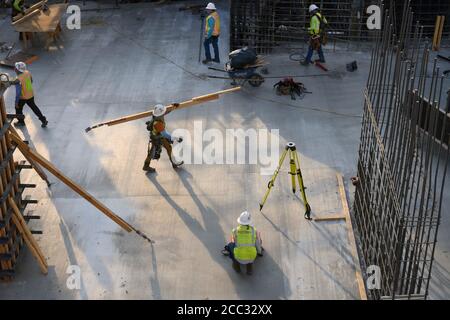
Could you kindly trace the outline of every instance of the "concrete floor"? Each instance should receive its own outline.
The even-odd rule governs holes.
[[[297,196],[292,196],[286,165],[281,173],[261,215],[258,205],[270,177],[260,175],[259,165],[187,165],[176,171],[172,169],[165,154],[157,164],[157,174],[146,175],[141,169],[145,156],[148,138],[144,120],[100,129],[86,135],[83,129],[94,123],[145,110],[159,102],[170,103],[230,87],[228,80],[206,79],[198,75],[217,74],[198,63],[199,19],[188,12],[178,11],[179,4],[160,5],[137,4],[124,6],[119,10],[83,12],[81,31],[64,30],[63,40],[49,52],[36,50],[40,58],[30,67],[34,77],[37,102],[50,121],[48,129],[41,129],[36,118],[27,111],[26,126],[21,132],[38,151],[123,218],[150,236],[156,243],[152,246],[134,234],[128,234],[57,180],[50,191],[31,170],[22,179],[38,183],[38,187],[30,193],[40,204],[28,207],[42,220],[33,221],[32,227],[44,231],[38,240],[48,259],[49,275],[43,276],[28,250],[22,252],[14,282],[0,284],[0,299],[303,299],[360,299],[344,222],[309,222],[303,219],[303,207]],[[172,113],[167,118],[169,130],[184,128],[193,134],[195,121],[202,121],[203,129],[280,129],[280,150],[287,141],[297,142],[309,199],[315,216],[340,213],[342,209],[335,172],[343,173],[346,182],[355,174],[364,87],[370,60],[369,52],[343,52],[327,54],[330,76],[299,78],[313,93],[300,100],[276,96],[272,88],[277,79],[269,79],[259,89],[246,86],[244,91],[224,96],[218,101]],[[253,277],[234,273],[229,260],[220,254],[239,213],[246,209],[252,212],[256,227],[262,232],[266,255],[256,262]],[[294,74],[324,74],[313,66],[305,68],[288,59],[286,54],[268,56],[270,76]],[[69,290],[66,286],[68,265],[81,266],[81,290]],[[0,21],[0,41],[16,41],[6,17]],[[437,254],[448,281],[448,252],[441,256],[445,248],[439,247]],[[228,30],[224,28],[220,44],[223,61],[228,51]],[[345,63],[358,60],[359,70],[353,73],[345,72]],[[8,112],[13,113],[14,92],[10,89],[6,96]],[[447,210],[443,209],[448,227],[441,227],[441,234],[450,230]],[[229,18],[222,7],[222,22],[225,26]],[[346,183],[350,204],[353,189]]]

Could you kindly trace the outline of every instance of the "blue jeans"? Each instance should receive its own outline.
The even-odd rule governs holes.
[[[220,62],[219,54],[218,41],[219,37],[217,36],[211,36],[211,37],[204,40],[204,46],[205,50],[206,60],[211,60],[210,44],[212,44],[214,50],[214,54],[215,56],[214,61],[219,62]]]
[[[234,261],[235,261],[234,254],[235,243],[233,242],[231,242],[226,245],[226,246],[229,252],[230,252],[229,257]]]
[[[313,47],[310,44],[307,55],[305,59],[305,63],[306,62],[310,63],[311,61],[312,56],[314,51]],[[322,45],[320,45],[317,51],[318,52],[320,61],[325,61],[324,54],[323,55]]]

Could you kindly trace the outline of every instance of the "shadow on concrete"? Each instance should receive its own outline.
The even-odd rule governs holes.
[[[177,171],[181,181],[201,213],[205,226],[205,228],[185,210],[175,202],[152,174],[147,175],[148,179],[152,182],[161,195],[165,195],[164,198],[177,213],[191,231],[203,244],[210,254],[211,258],[228,271],[233,282],[236,288],[236,293],[243,299],[269,299],[286,299],[291,293],[287,278],[274,259],[266,251],[263,259],[256,259],[262,261],[255,261],[255,268],[252,276],[246,276],[245,271],[238,275],[232,268],[231,262],[228,257],[222,256],[220,252],[225,244],[223,242],[225,234],[219,223],[219,217],[210,207],[204,206],[193,189],[189,180],[193,177],[188,171],[182,169]]]
[[[353,292],[337,279],[336,280],[336,276],[327,271],[327,270],[309,254],[299,245],[296,241],[289,237],[289,235],[280,228],[268,217],[261,211],[261,215],[271,224],[274,229],[278,232],[287,240],[299,250],[300,250],[303,255],[314,264],[314,266],[322,272],[330,281],[334,283],[350,296],[355,299],[359,299],[359,297],[355,296]]]

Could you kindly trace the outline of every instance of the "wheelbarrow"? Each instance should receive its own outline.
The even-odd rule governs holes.
[[[230,79],[232,80],[231,85],[238,85],[242,86],[247,82],[254,87],[258,87],[265,81],[264,77],[257,72],[258,68],[269,64],[265,62],[261,56],[258,57],[255,63],[250,65],[247,65],[241,68],[232,68],[229,61],[225,64],[225,68],[224,70],[212,67],[209,67],[209,69],[227,73]],[[207,76],[213,78],[227,79],[229,78],[214,76]]]

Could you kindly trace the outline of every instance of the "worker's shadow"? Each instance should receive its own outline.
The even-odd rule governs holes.
[[[221,252],[225,244],[224,239],[228,238],[219,224],[219,217],[210,207],[206,207],[198,197],[191,184],[192,175],[187,170],[176,170],[177,173],[183,185],[186,189],[201,213],[205,227],[204,227],[185,210],[178,205],[167,193],[165,189],[160,185],[155,176],[151,175],[147,175],[148,179],[153,183],[160,194],[164,195],[165,199],[177,213],[191,231],[203,244],[208,251],[212,259],[227,270],[236,288],[235,292],[243,299],[281,299],[289,297],[291,292],[288,280],[276,261],[271,256],[268,252],[265,252],[264,257],[256,260],[252,276],[246,276],[244,266],[240,274],[236,273],[232,268],[232,264],[230,259],[222,255]]]

